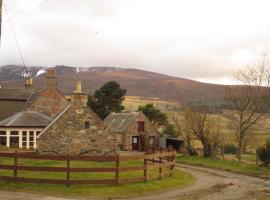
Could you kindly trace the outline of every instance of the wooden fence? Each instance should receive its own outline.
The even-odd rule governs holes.
[[[155,179],[161,179],[167,176],[172,176],[174,172],[175,160],[175,151],[161,151],[150,154],[136,155],[118,155],[120,154],[109,156],[77,156],[43,155],[39,155],[27,153],[0,153],[0,158],[11,158],[14,160],[12,165],[5,165],[0,163],[0,170],[13,170],[13,176],[0,176],[0,180],[28,183],[35,183],[58,184],[65,184],[68,188],[70,185],[91,184],[98,184],[115,185],[133,183],[140,183]],[[42,172],[56,172],[54,173],[62,172],[66,174],[66,179],[33,178],[19,177],[19,171]],[[19,165],[19,159],[65,161],[65,167],[32,166]],[[115,178],[108,179],[77,180],[73,180],[70,178],[71,173],[109,173],[115,173]],[[115,162],[114,167],[103,167],[81,168],[75,168],[70,166],[72,161],[84,161]],[[124,172],[131,172],[134,171],[140,171],[142,172],[141,176],[125,179],[120,178],[120,174]],[[130,161],[132,160],[138,160],[143,161],[143,166],[121,166],[121,161]],[[148,173],[150,168],[156,169],[157,173],[150,175]],[[163,172],[164,166],[167,170]]]

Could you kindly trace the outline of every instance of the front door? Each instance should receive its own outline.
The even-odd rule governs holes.
[[[132,150],[135,151],[139,151],[139,137],[137,136],[133,136],[132,139]]]

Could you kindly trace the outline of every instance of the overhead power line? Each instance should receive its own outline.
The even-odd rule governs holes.
[[[33,0],[29,2],[24,6],[16,11],[15,12],[11,17],[11,19],[12,19],[24,10],[29,6],[37,0]]]
[[[14,28],[9,15],[6,5],[3,3],[3,6],[7,14],[7,17],[10,24],[11,30],[13,34],[16,45],[21,59],[23,66],[26,67],[23,57],[21,49],[19,45],[19,42],[18,42]]]
[[[10,24],[11,22],[13,26],[14,25],[17,24],[22,21],[26,18],[30,16],[41,7],[44,3],[48,1],[49,0],[44,0],[40,3],[27,13],[18,19],[13,22],[13,24],[11,21],[11,16],[9,22]],[[10,29],[6,29],[5,31],[4,29],[4,33],[9,30]]]

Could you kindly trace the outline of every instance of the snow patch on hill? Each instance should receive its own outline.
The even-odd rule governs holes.
[[[36,75],[36,77],[37,77],[47,72],[46,71],[45,69],[42,69],[38,71]]]

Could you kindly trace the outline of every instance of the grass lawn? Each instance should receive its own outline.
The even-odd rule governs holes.
[[[196,157],[187,156],[179,155],[181,156],[177,156],[176,161],[179,163],[191,164],[193,165],[202,166],[219,169],[225,170],[233,172],[241,173],[266,178],[270,178],[270,168],[262,167],[257,166],[256,164],[248,163],[238,163],[237,161],[233,160],[227,160],[217,159],[205,158],[194,156]]]
[[[72,185],[69,189],[64,185],[35,184],[21,183],[13,183],[4,181],[0,181],[0,190],[4,190],[39,193],[56,196],[81,197],[87,196],[96,197],[110,197],[114,198],[118,197],[135,196],[144,194],[160,192],[173,189],[190,185],[196,180],[190,174],[176,170],[172,177],[167,177],[161,180],[157,180],[149,181],[146,183],[131,184],[115,186],[103,185],[80,185],[82,186]],[[19,171],[18,175],[19,177],[42,178],[65,179],[66,175],[65,173],[57,172],[39,172]],[[43,166],[54,167],[65,167],[66,163],[61,161],[34,160],[23,159],[19,159],[19,165]],[[115,177],[115,173],[107,172],[109,173],[71,173],[71,179],[112,179]],[[79,161],[71,161],[71,167],[114,167],[116,163],[112,162],[103,163],[105,162]],[[134,177],[139,177],[143,176],[143,171],[130,172],[120,173],[120,179],[124,179]],[[126,161],[120,162],[121,166],[142,166],[144,161]],[[13,159],[0,158],[0,164],[13,164]],[[0,175],[8,175],[12,176],[13,171],[9,170],[0,170]],[[149,176],[153,175],[157,173],[158,169],[149,168]],[[164,166],[164,171],[167,169]]]
[[[243,163],[256,164],[256,155],[254,154],[243,154],[242,157],[242,161]],[[228,160],[233,160],[237,161],[236,155],[234,154],[225,154],[225,159]]]

